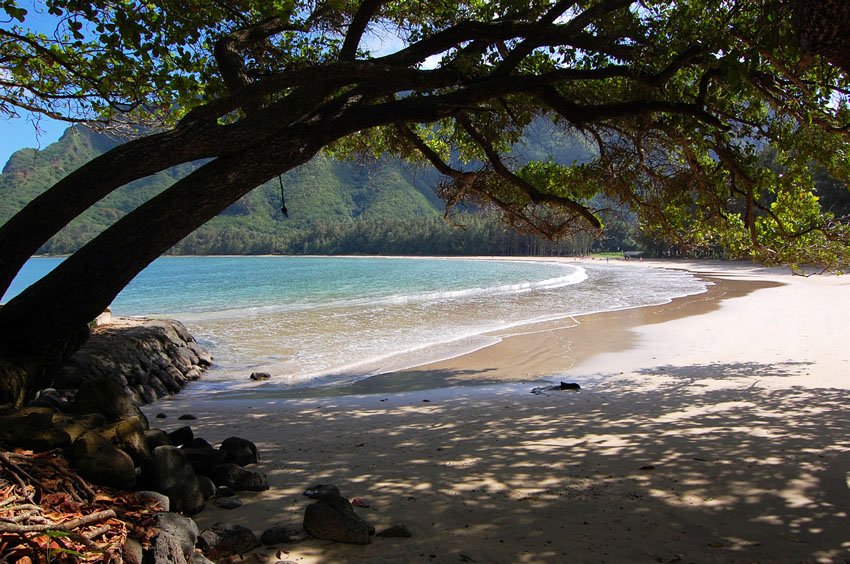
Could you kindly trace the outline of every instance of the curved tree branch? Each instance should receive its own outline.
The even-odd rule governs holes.
[[[587,222],[595,229],[601,229],[601,223],[588,208],[569,198],[543,192],[529,182],[509,170],[502,161],[498,153],[491,144],[472,124],[465,116],[461,115],[455,119],[484,152],[497,174],[524,192],[534,204],[547,203],[568,209],[577,214]]]
[[[357,11],[354,15],[350,24],[338,57],[339,61],[355,60],[357,49],[368,24],[375,12],[386,0],[363,0],[360,5]]]

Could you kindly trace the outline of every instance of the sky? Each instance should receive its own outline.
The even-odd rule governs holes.
[[[35,148],[42,149],[51,143],[57,141],[69,124],[43,117],[39,120],[30,114],[25,117],[14,119],[0,119],[0,169],[5,165],[12,153],[23,148]]]

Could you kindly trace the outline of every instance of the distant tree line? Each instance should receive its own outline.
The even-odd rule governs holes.
[[[247,229],[200,229],[172,248],[171,253],[180,255],[253,254],[339,255],[344,254],[385,255],[513,255],[546,256],[581,255],[597,250],[622,250],[625,242],[631,248],[636,248],[631,240],[610,240],[600,241],[589,235],[578,235],[563,241],[550,241],[515,231],[494,216],[484,213],[470,213],[456,217],[452,225],[440,217],[427,216],[399,219],[382,217],[352,219],[330,222],[317,221],[297,230],[278,233],[260,233]]]

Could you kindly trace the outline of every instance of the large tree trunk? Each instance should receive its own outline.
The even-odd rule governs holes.
[[[109,193],[129,182],[188,161],[215,156],[220,150],[221,141],[214,133],[215,125],[175,130],[138,139],[122,145],[87,163],[38,196],[0,228],[0,296],[5,292],[22,266],[38,249],[67,224]]]
[[[311,159],[326,141],[300,136],[280,139],[263,147],[217,159],[205,165],[123,218],[65,261],[53,271],[0,309],[0,401],[24,402],[32,391],[50,384],[43,379],[49,369],[63,361],[81,345],[89,321],[98,315],[133,278],[155,259],[187,235],[258,185]]]

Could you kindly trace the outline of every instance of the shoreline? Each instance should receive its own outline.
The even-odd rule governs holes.
[[[628,346],[601,347],[598,340],[606,335],[619,345],[624,341],[588,320],[570,331],[588,333],[587,354],[568,370],[592,383],[577,393],[529,394],[529,385],[513,383],[334,397],[220,399],[183,394],[143,407],[146,414],[168,413],[159,423],[169,430],[181,425],[176,416],[192,412],[195,432],[214,442],[235,434],[256,441],[262,457],[257,467],[269,476],[270,491],[240,495],[246,504],[232,511],[210,507],[195,517],[201,529],[221,520],[246,526],[258,533],[278,523],[299,527],[308,501],[300,493],[318,483],[335,483],[346,497],[362,496],[373,507],[356,511],[380,530],[402,521],[414,535],[406,539],[376,538],[367,546],[353,546],[311,539],[263,551],[298,563],[387,562],[673,562],[832,562],[850,559],[850,534],[846,526],[850,496],[846,479],[849,463],[850,350],[844,337],[850,313],[850,278],[830,276],[803,278],[750,265],[675,262],[662,264],[735,283],[751,281],[766,286],[707,304],[685,298],[678,313],[643,316],[628,327]],[[492,348],[489,361],[533,365],[533,356]],[[553,339],[538,339],[542,356]]]
[[[697,277],[707,283],[705,292],[676,297],[665,303],[570,315],[552,320],[517,324],[505,329],[486,331],[466,340],[489,341],[440,358],[406,365],[396,360],[402,367],[362,376],[353,372],[344,372],[337,376],[343,381],[333,380],[334,376],[323,377],[317,382],[292,386],[234,381],[224,385],[218,380],[202,380],[185,391],[189,393],[213,394],[219,400],[304,398],[391,393],[463,386],[483,386],[507,383],[544,383],[559,377],[583,380],[583,375],[568,374],[574,365],[591,356],[634,347],[633,329],[644,324],[660,323],[687,316],[707,313],[719,307],[724,300],[744,296],[749,293],[779,283],[762,280],[736,280],[731,277],[700,273]],[[472,257],[471,260],[502,260],[512,262],[556,262],[580,266],[583,260],[573,257]],[[638,268],[685,269],[677,262],[619,262]],[[457,345],[453,342],[429,346],[433,348]],[[468,257],[449,257],[448,260],[468,260]]]

